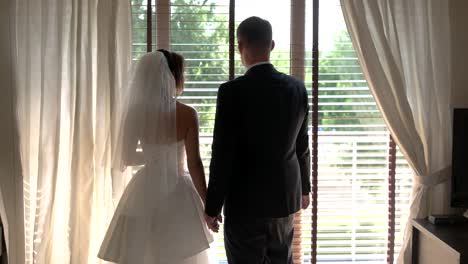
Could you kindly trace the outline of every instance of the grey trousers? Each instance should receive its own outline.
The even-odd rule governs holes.
[[[293,264],[291,245],[293,237],[293,222],[294,216],[292,215],[282,218],[234,218],[226,217],[224,227],[224,239],[226,252],[229,264]]]

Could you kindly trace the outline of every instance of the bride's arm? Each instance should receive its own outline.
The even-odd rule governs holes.
[[[125,161],[126,166],[139,166],[144,165],[144,158],[143,153],[140,148],[136,151],[132,152],[132,154],[127,157]]]
[[[207,186],[205,176],[204,169],[200,154],[199,145],[199,127],[197,113],[194,109],[190,109],[190,115],[189,117],[190,123],[185,140],[185,144],[187,156],[188,169],[194,185],[202,200],[205,204],[207,190]]]
[[[127,166],[139,166],[144,164],[144,157],[139,145],[138,142],[141,137],[137,131],[139,130],[135,128],[135,123],[137,119],[138,112],[134,109],[131,109],[128,114],[125,120],[124,125],[124,129],[122,133],[124,134],[122,139],[123,143],[123,151],[122,155],[123,163]]]

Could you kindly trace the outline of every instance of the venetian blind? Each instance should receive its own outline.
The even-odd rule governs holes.
[[[398,254],[409,206],[409,197],[412,185],[410,169],[400,152],[396,150],[395,161],[390,158],[390,136],[365,81],[346,28],[338,0],[298,0],[278,1],[273,5],[268,0],[158,0],[151,3],[141,0],[132,2],[134,6],[134,58],[145,52],[149,45],[154,50],[158,43],[164,43],[164,38],[169,38],[169,48],[184,55],[187,61],[185,91],[179,99],[197,109],[199,114],[202,158],[208,175],[217,91],[219,85],[230,79],[229,68],[233,65],[235,77],[245,72],[236,49],[234,54],[230,54],[229,43],[229,24],[230,12],[234,13],[234,25],[252,15],[263,17],[272,23],[276,47],[272,54],[271,61],[278,70],[304,80],[310,96],[311,110],[311,122],[313,114],[313,78],[318,77],[317,117],[318,131],[316,149],[317,182],[316,193],[317,198],[316,229],[312,229],[314,216],[312,208],[298,214],[295,221],[295,235],[293,248],[295,263],[311,263],[314,259],[319,263],[382,263],[389,260],[387,254]],[[318,75],[313,75],[313,31],[318,31]],[[221,263],[226,263],[221,232],[216,236],[215,246]],[[313,23],[313,12],[320,14],[318,23]],[[167,18],[169,29],[160,20]],[[395,246],[390,242],[389,235],[394,236]],[[395,174],[391,176],[391,166],[395,166]],[[230,65],[230,55],[234,55],[234,61]],[[147,13],[149,5],[153,6],[151,12]],[[389,191],[392,185],[395,190],[394,194]],[[393,194],[395,205],[391,204]],[[309,130],[313,131],[312,122]],[[390,213],[393,207],[394,215]]]
[[[216,106],[217,91],[220,84],[229,80],[229,0],[171,0],[170,31],[170,49],[184,55],[186,63],[185,75],[186,77],[184,94],[179,97],[180,101],[194,107],[197,111],[199,116],[201,153],[207,177],[211,156],[211,145]],[[218,259],[224,264],[226,260],[223,245],[222,225],[220,232],[216,234],[213,248],[217,251]]]
[[[319,118],[318,135],[318,173],[317,254],[317,262],[338,263],[348,262],[359,263],[386,263],[390,245],[395,254],[399,252],[402,230],[404,226],[401,220],[405,218],[409,204],[408,200],[411,189],[411,176],[406,163],[398,151],[396,164],[389,164],[390,136],[375,102],[368,88],[354,50],[342,15],[340,2],[336,0],[319,0],[319,79],[318,114]],[[395,196],[395,217],[389,213],[389,208],[394,208],[390,201]],[[395,185],[396,193],[389,193],[393,177],[396,177]],[[396,248],[392,246],[389,235],[396,235]],[[391,175],[390,167],[396,165],[396,175]],[[395,229],[389,227],[394,220],[396,222]]]

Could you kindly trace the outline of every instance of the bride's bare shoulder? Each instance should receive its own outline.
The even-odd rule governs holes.
[[[191,119],[191,120],[195,119],[196,121],[197,117],[197,113],[196,109],[192,107],[178,101],[177,102],[176,106],[177,108],[177,115],[181,118],[186,120]]]

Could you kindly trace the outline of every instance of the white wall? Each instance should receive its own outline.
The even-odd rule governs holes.
[[[22,203],[16,203],[22,195],[21,177],[19,171],[20,166],[18,153],[16,131],[14,127],[14,121],[13,72],[12,66],[13,56],[11,38],[11,15],[12,11],[11,6],[13,1],[0,1],[0,94],[0,179],[0,216],[7,231],[5,235],[10,242],[7,244],[9,261],[11,264],[20,263],[24,263],[24,259],[23,224],[15,219],[23,218],[23,212]],[[5,211],[9,212],[7,217]]]
[[[468,25],[468,0],[451,0],[451,5],[450,12],[452,33],[452,70],[452,107],[464,108],[468,108],[468,32],[466,29]],[[446,209],[441,211],[437,210],[432,213],[453,213],[459,210],[450,210],[450,204],[445,202],[450,202],[450,183],[447,184],[441,184],[435,187],[434,193],[432,201],[433,208],[444,208]],[[440,199],[441,194],[449,199]]]
[[[466,29],[468,25],[468,0],[451,0],[450,3],[451,6],[450,11],[452,34],[451,44],[452,50],[452,69],[452,91],[452,107],[464,108],[468,108],[468,32]],[[461,210],[450,208],[450,197],[451,181],[434,186],[431,202],[433,214],[457,213]],[[441,197],[445,197],[447,199],[441,199]]]
[[[451,0],[452,47],[452,54],[453,64],[452,69],[453,75],[452,82],[453,80],[452,101],[453,107],[463,107],[468,108],[468,32],[467,28],[468,26],[468,0]]]

